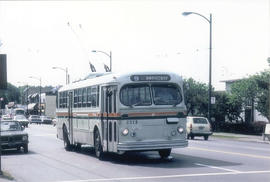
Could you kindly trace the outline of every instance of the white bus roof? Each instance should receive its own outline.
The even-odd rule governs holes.
[[[109,83],[128,83],[135,82],[137,81],[132,81],[131,78],[134,75],[169,75],[170,79],[169,81],[171,82],[180,83],[182,82],[182,77],[175,73],[170,72],[150,71],[152,72],[139,72],[119,73],[107,73],[101,74],[103,73],[97,73],[95,77],[95,73],[91,74],[89,74],[88,79],[86,79],[72,83],[68,85],[66,85],[59,89],[59,92],[81,88],[87,87],[93,85],[97,85]]]

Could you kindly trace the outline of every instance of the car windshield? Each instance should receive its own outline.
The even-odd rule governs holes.
[[[193,120],[195,124],[208,124],[207,120],[204,118],[194,118]]]
[[[17,131],[21,130],[21,127],[19,123],[14,121],[13,123],[13,121],[5,122],[2,121],[1,124],[1,129],[2,133],[4,131]]]

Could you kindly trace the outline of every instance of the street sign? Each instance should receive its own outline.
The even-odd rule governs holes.
[[[215,97],[211,97],[211,104],[215,104],[216,98]]]

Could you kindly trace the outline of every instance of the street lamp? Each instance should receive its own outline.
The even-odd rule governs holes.
[[[66,67],[65,69],[60,67],[52,67],[52,69],[58,69],[63,70],[66,74],[66,84],[69,84],[69,79],[68,68]]]
[[[96,50],[92,50],[92,52],[97,53],[99,52],[104,54],[108,56],[110,59],[110,72],[112,72],[112,54],[111,50],[109,54],[103,51]]]
[[[40,91],[39,98],[39,115],[41,115],[41,76],[40,78],[32,76],[28,77],[34,79],[39,80],[40,84],[40,86],[39,93]]]
[[[209,45],[209,82],[208,99],[208,118],[211,123],[211,91],[212,85],[211,87],[212,64],[212,15],[211,13],[209,19],[202,15],[198,13],[194,12],[183,12],[182,14],[183,16],[187,16],[193,14],[197,15],[203,18],[209,23],[210,27]]]

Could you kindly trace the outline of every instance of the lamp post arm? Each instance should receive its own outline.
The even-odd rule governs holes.
[[[204,16],[201,14],[195,12],[191,12],[191,14],[195,14],[202,17],[203,18],[209,23],[211,24],[211,18],[209,19]],[[212,16],[210,13],[210,18]]]

